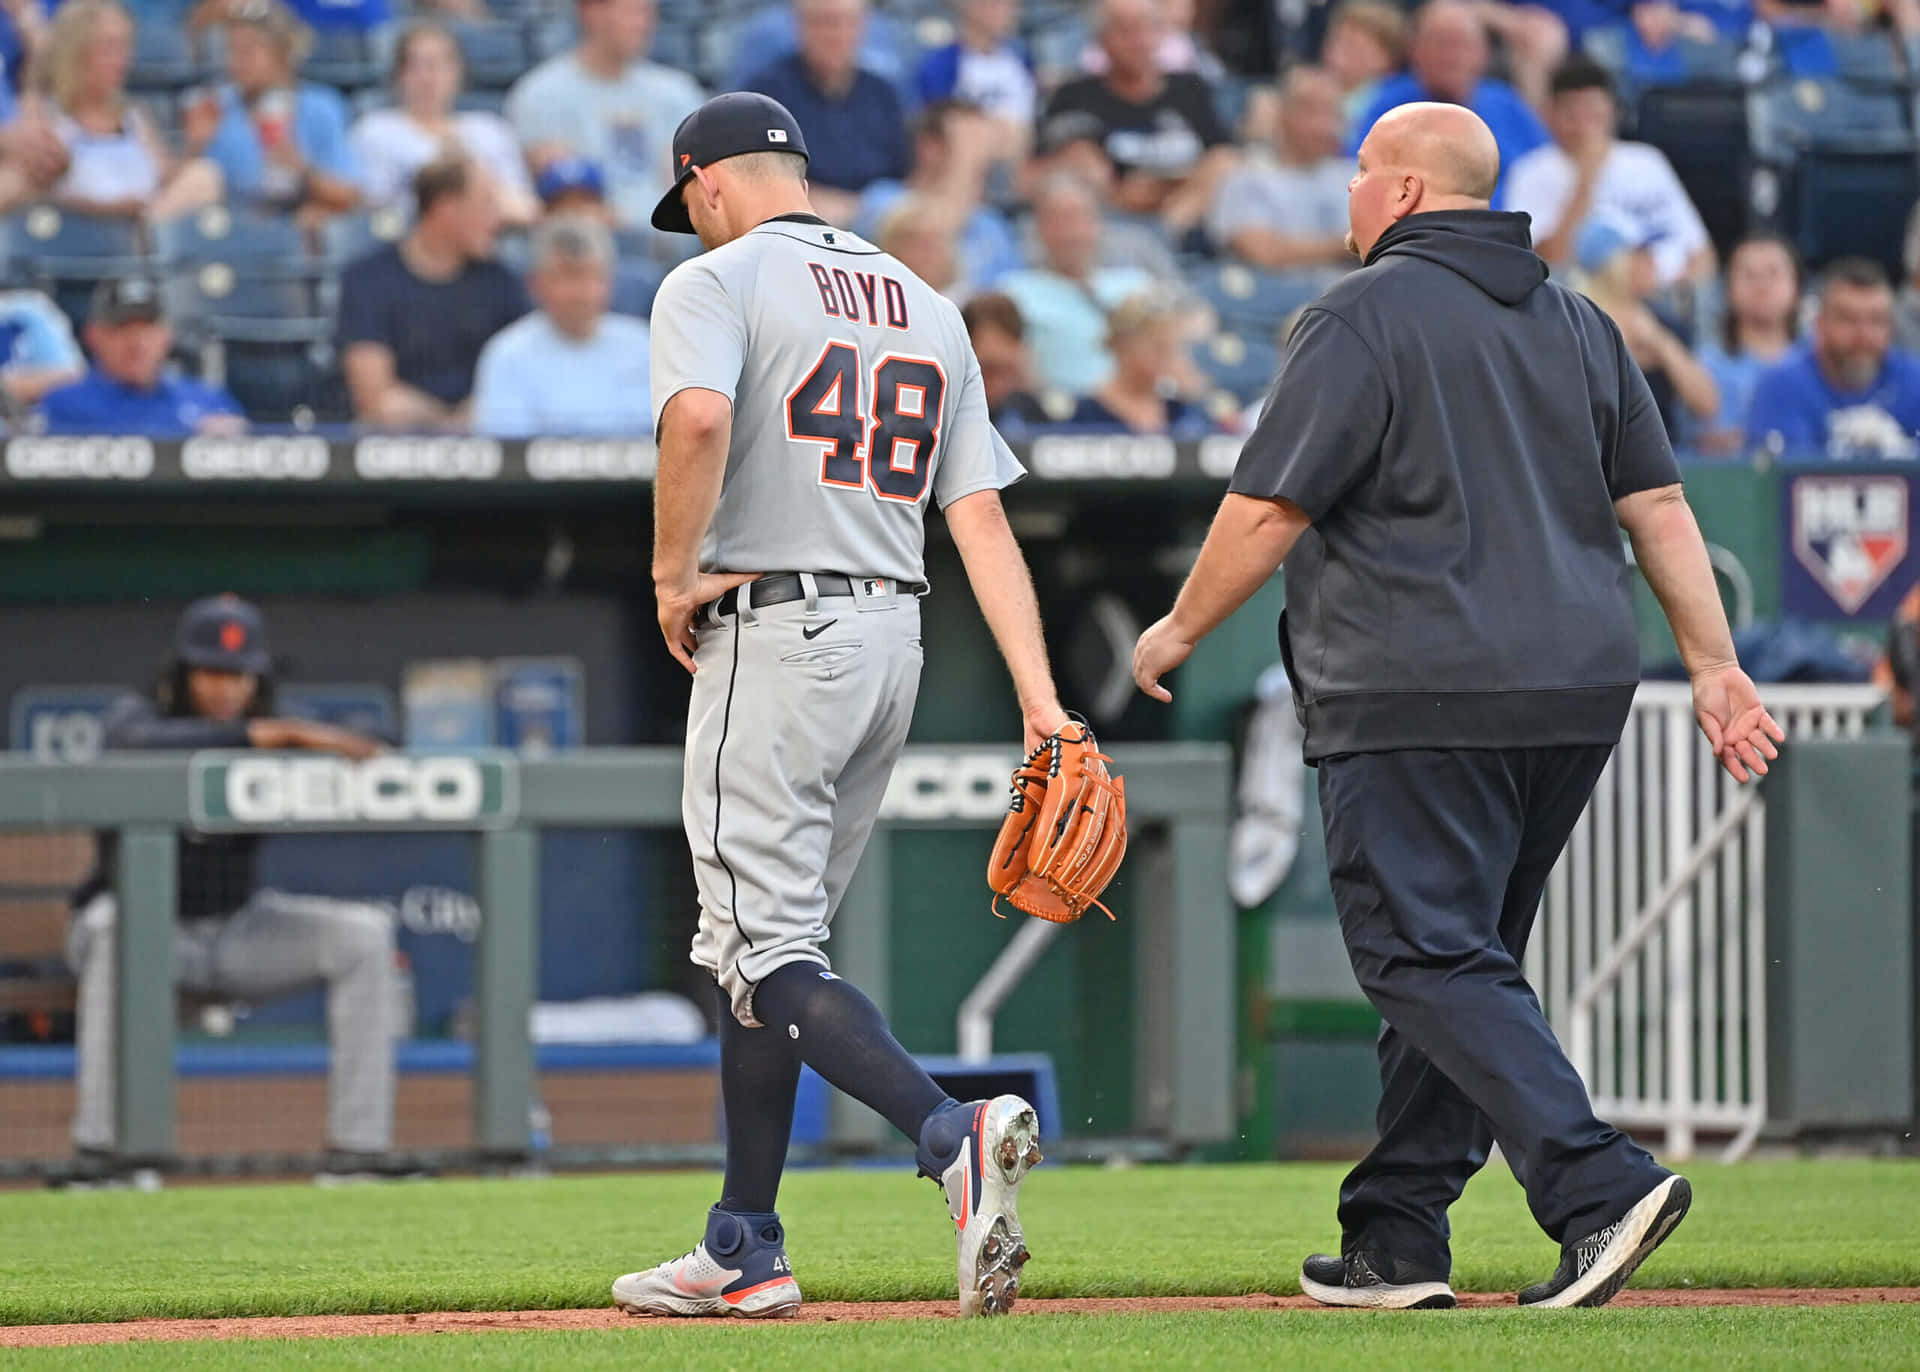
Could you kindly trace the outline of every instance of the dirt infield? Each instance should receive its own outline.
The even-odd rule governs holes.
[[[326,1338],[386,1335],[596,1329],[643,1326],[654,1321],[633,1319],[609,1308],[571,1310],[157,1320],[0,1328],[0,1348],[41,1347],[118,1343],[279,1338]],[[1615,1307],[1771,1306],[1823,1306],[1920,1302],[1920,1287],[1897,1288],[1628,1290],[1614,1300]],[[1037,1299],[1020,1302],[1015,1314],[1026,1317],[1073,1314],[1325,1309],[1303,1296],[1253,1295],[1233,1297],[1161,1297]],[[814,1323],[956,1318],[953,1302],[823,1303],[805,1305],[798,1321]],[[1513,1306],[1512,1295],[1462,1293],[1461,1304],[1469,1309]]]

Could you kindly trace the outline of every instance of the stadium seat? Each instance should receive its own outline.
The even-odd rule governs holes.
[[[1829,32],[1828,39],[1834,55],[1836,74],[1844,80],[1858,84],[1886,87],[1902,87],[1908,82],[1905,66],[1892,38],[1885,33],[1870,30],[1855,34]]]
[[[611,310],[645,319],[650,315],[654,297],[665,274],[661,266],[647,259],[624,258],[616,264]]]
[[[1749,157],[1748,90],[1744,84],[1719,82],[1647,88],[1637,96],[1634,136],[1659,148],[1668,158],[1702,217],[1722,260],[1747,227]]]
[[[237,342],[227,344],[224,350],[225,384],[254,423],[283,424],[295,419],[304,410],[321,423],[344,421],[351,418],[332,343],[324,340],[283,344]]]
[[[206,72],[184,28],[162,23],[145,23],[136,26],[133,59],[126,78],[127,89],[134,92],[177,89],[190,85],[203,78]]]
[[[217,260],[232,263],[277,264],[292,268],[306,265],[313,259],[307,239],[298,224],[289,216],[264,214],[224,205],[214,205],[158,225],[155,230],[155,250],[162,262],[172,265]]]
[[[404,235],[408,226],[408,216],[397,210],[384,209],[329,216],[320,234],[322,258],[337,269],[395,242]]]
[[[302,79],[333,86],[348,94],[384,83],[387,75],[385,63],[380,60],[369,35],[355,30],[341,28],[316,31],[313,52],[301,69]]]
[[[533,64],[527,31],[522,25],[511,23],[480,23],[462,22],[451,27],[461,50],[469,88],[479,90],[506,90]]]
[[[1212,306],[1224,328],[1264,340],[1271,339],[1289,313],[1317,296],[1325,283],[1318,277],[1265,272],[1234,260],[1204,266],[1187,277],[1192,288]]]
[[[1756,92],[1749,103],[1754,165],[1750,200],[1754,219],[1790,235],[1809,266],[1817,267],[1841,255],[1870,256],[1899,276],[1906,218],[1920,190],[1920,166],[1903,96],[1893,89],[1861,87],[1850,83],[1797,80]]]
[[[0,254],[12,279],[25,281],[47,292],[77,326],[83,323],[92,291],[100,280],[141,274],[152,269],[138,220],[72,214],[50,205],[37,205],[0,220]]]
[[[1213,384],[1232,395],[1240,405],[1252,403],[1264,395],[1272,383],[1279,366],[1279,350],[1267,337],[1222,330],[1192,348],[1194,361]]]

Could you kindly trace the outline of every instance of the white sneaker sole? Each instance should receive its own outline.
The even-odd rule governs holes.
[[[1021,1272],[1029,1258],[1017,1213],[1017,1192],[1023,1179],[1041,1160],[1037,1114],[1029,1103],[1016,1095],[1002,1095],[986,1103],[981,1124],[981,1167],[979,1195],[971,1197],[972,1212],[958,1218],[958,1292],[962,1317],[1010,1313],[1017,1297]]]
[[[1686,1215],[1691,1199],[1691,1188],[1684,1178],[1677,1175],[1666,1178],[1630,1210],[1618,1233],[1589,1271],[1561,1292],[1527,1307],[1537,1309],[1603,1305],[1619,1292],[1641,1264],[1663,1242]]]
[[[1453,1308],[1458,1302],[1448,1282],[1434,1282],[1368,1287],[1327,1286],[1312,1280],[1303,1274],[1299,1277],[1303,1293],[1321,1304],[1339,1307],[1389,1310]]]
[[[730,1298],[725,1296],[695,1297],[661,1287],[651,1272],[624,1275],[613,1283],[612,1290],[615,1305],[628,1315],[678,1317],[731,1317],[757,1319],[789,1318],[797,1315],[802,1303],[800,1288],[792,1278],[778,1278]]]

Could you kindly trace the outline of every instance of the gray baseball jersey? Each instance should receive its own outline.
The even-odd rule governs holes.
[[[734,401],[731,444],[721,498],[701,553],[702,571],[832,571],[913,582],[924,579],[924,506],[929,493],[942,506],[979,490],[1004,488],[1024,472],[990,422],[980,372],[957,309],[893,258],[859,237],[809,216],[783,216],[676,268],[661,285],[651,315],[652,402],[657,426],[669,399],[689,386],[713,390]]]
[[[924,581],[924,514],[929,495],[943,504],[1015,481],[1023,472],[989,421],[979,369],[957,310],[886,253],[811,216],[784,216],[674,270],[654,303],[652,375],[656,419],[680,389],[706,387],[733,401],[732,439],[720,501],[702,552],[702,569],[800,574],[800,598],[761,602],[746,592],[728,614],[708,613],[699,621],[683,775],[683,813],[702,910],[691,959],[713,973],[741,1023],[752,1026],[756,983],[795,960],[825,965],[830,922],[872,830],[910,723],[923,659],[919,599],[901,584]]]

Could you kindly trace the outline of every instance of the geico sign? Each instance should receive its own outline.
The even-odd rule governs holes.
[[[335,758],[242,758],[227,764],[222,794],[227,820],[242,825],[365,823],[369,824],[458,823],[481,817],[486,790],[481,765],[471,758],[453,756],[422,758],[391,756],[355,763]]]
[[[354,447],[354,469],[361,478],[371,480],[491,480],[499,476],[502,464],[502,447],[496,440],[481,438],[426,437],[411,438],[373,437],[360,440]]]
[[[16,479],[65,480],[143,480],[152,475],[155,462],[154,444],[144,438],[79,437],[69,438],[28,437],[12,439],[6,444],[5,464],[8,475]]]
[[[193,438],[186,441],[181,450],[182,470],[187,478],[197,480],[313,481],[327,477],[330,461],[327,441],[316,437],[257,437],[253,438]]]
[[[1158,479],[1174,475],[1177,451],[1172,439],[1150,436],[1049,436],[1033,441],[1029,464],[1035,474],[1047,479]]]
[[[536,481],[644,481],[653,478],[657,465],[657,453],[653,443],[642,441],[548,439],[530,440],[525,450],[524,460],[529,478]]]
[[[954,753],[908,750],[897,763],[881,807],[881,817],[892,820],[995,819],[1005,813],[1009,800],[1009,778],[1018,759],[1015,755],[986,752]]]

